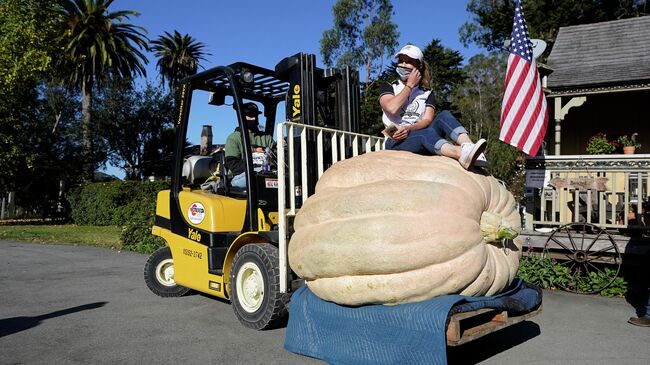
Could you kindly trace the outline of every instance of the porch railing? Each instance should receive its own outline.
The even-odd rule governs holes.
[[[621,229],[650,229],[650,154],[637,155],[582,155],[548,156],[527,159],[526,164],[527,181],[526,186],[526,230],[532,230],[547,227],[553,227],[576,222],[584,222],[596,224],[602,228]]]

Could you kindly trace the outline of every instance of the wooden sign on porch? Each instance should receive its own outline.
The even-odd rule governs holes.
[[[604,177],[597,177],[593,178],[589,177],[563,178],[556,177],[550,180],[548,184],[556,189],[560,189],[564,188],[582,190],[592,190],[601,192],[607,190],[606,184],[610,178]]]

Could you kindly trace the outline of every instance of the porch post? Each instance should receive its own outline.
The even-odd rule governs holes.
[[[563,107],[562,105],[561,96],[556,96],[555,99],[554,118],[555,116],[555,144],[554,155],[561,155],[561,123],[564,119],[570,108],[574,107],[578,107],[582,105],[586,100],[586,96],[576,97],[572,97]]]

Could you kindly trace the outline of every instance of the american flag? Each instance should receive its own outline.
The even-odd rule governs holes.
[[[533,56],[532,48],[520,0],[517,0],[508,61],[504,96],[502,104],[501,127],[499,139],[515,147],[532,156],[536,155],[545,135],[548,120],[547,103],[543,93],[538,71]]]

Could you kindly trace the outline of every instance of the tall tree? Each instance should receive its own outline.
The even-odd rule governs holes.
[[[17,175],[25,166],[29,166],[36,157],[36,153],[29,141],[30,131],[25,123],[37,117],[38,94],[37,89],[39,80],[45,77],[57,50],[52,41],[56,33],[56,24],[51,15],[55,8],[55,4],[47,0],[1,0],[0,5],[0,172],[0,196],[16,188],[18,180]]]
[[[166,32],[155,40],[151,42],[155,55],[158,59],[157,66],[162,78],[163,85],[166,79],[171,92],[175,92],[180,83],[183,78],[197,73],[200,61],[206,61],[205,56],[210,54],[205,52],[206,47],[203,43],[199,42],[188,34],[182,35],[174,29],[174,35]]]
[[[399,36],[396,24],[392,22],[393,8],[391,0],[338,0],[333,7],[334,23],[332,28],[324,31],[320,42],[321,54],[326,66],[338,66],[365,67],[365,84],[369,83],[370,79],[382,71],[384,59],[395,51],[398,44],[397,40]]]
[[[148,84],[142,89],[134,89],[132,83],[116,80],[107,84],[97,96],[95,114],[103,132],[103,137],[109,147],[109,160],[113,165],[124,169],[127,180],[140,180],[144,174],[152,174],[161,173],[154,162],[166,158],[171,151],[173,140],[168,137],[174,134],[168,132],[173,129],[174,111],[175,107],[173,96],[162,89]],[[162,176],[169,175],[170,171],[164,171]]]
[[[38,102],[33,105],[34,113],[32,117],[23,121],[22,126],[27,135],[29,149],[34,156],[29,163],[21,168],[16,174],[16,178],[22,182],[16,188],[16,201],[25,211],[40,212],[44,216],[51,216],[57,212],[57,204],[65,202],[59,194],[62,182],[69,187],[80,182],[82,167],[81,118],[78,106],[80,98],[77,92],[73,92],[57,83],[41,83],[38,88]],[[64,213],[60,209],[58,213]]]
[[[84,147],[85,179],[92,180],[96,163],[93,154],[93,127],[91,119],[91,106],[94,86],[112,77],[131,80],[136,75],[147,75],[144,66],[148,61],[142,51],[147,49],[147,39],[145,35],[146,29],[125,22],[133,16],[140,16],[137,12],[128,10],[108,12],[113,0],[63,0],[58,12],[62,27],[61,42],[64,54],[60,66],[68,70],[66,81],[72,86],[80,88],[82,93],[82,123]]]
[[[434,93],[438,102],[437,109],[442,110],[450,108],[450,95],[455,86],[464,80],[464,74],[462,68],[463,58],[459,52],[442,46],[439,39],[434,39],[423,49],[424,59],[427,65],[427,76],[430,82],[430,87]]]
[[[544,39],[549,45],[553,45],[559,27],[627,18],[650,14],[650,9],[647,5],[647,0],[537,0],[533,1],[524,1],[523,5],[527,26],[532,37]],[[503,47],[504,41],[510,38],[512,29],[512,21],[514,14],[515,0],[469,0],[466,10],[473,15],[470,21],[462,25],[460,32],[460,38],[466,45],[472,42],[491,51]]]

